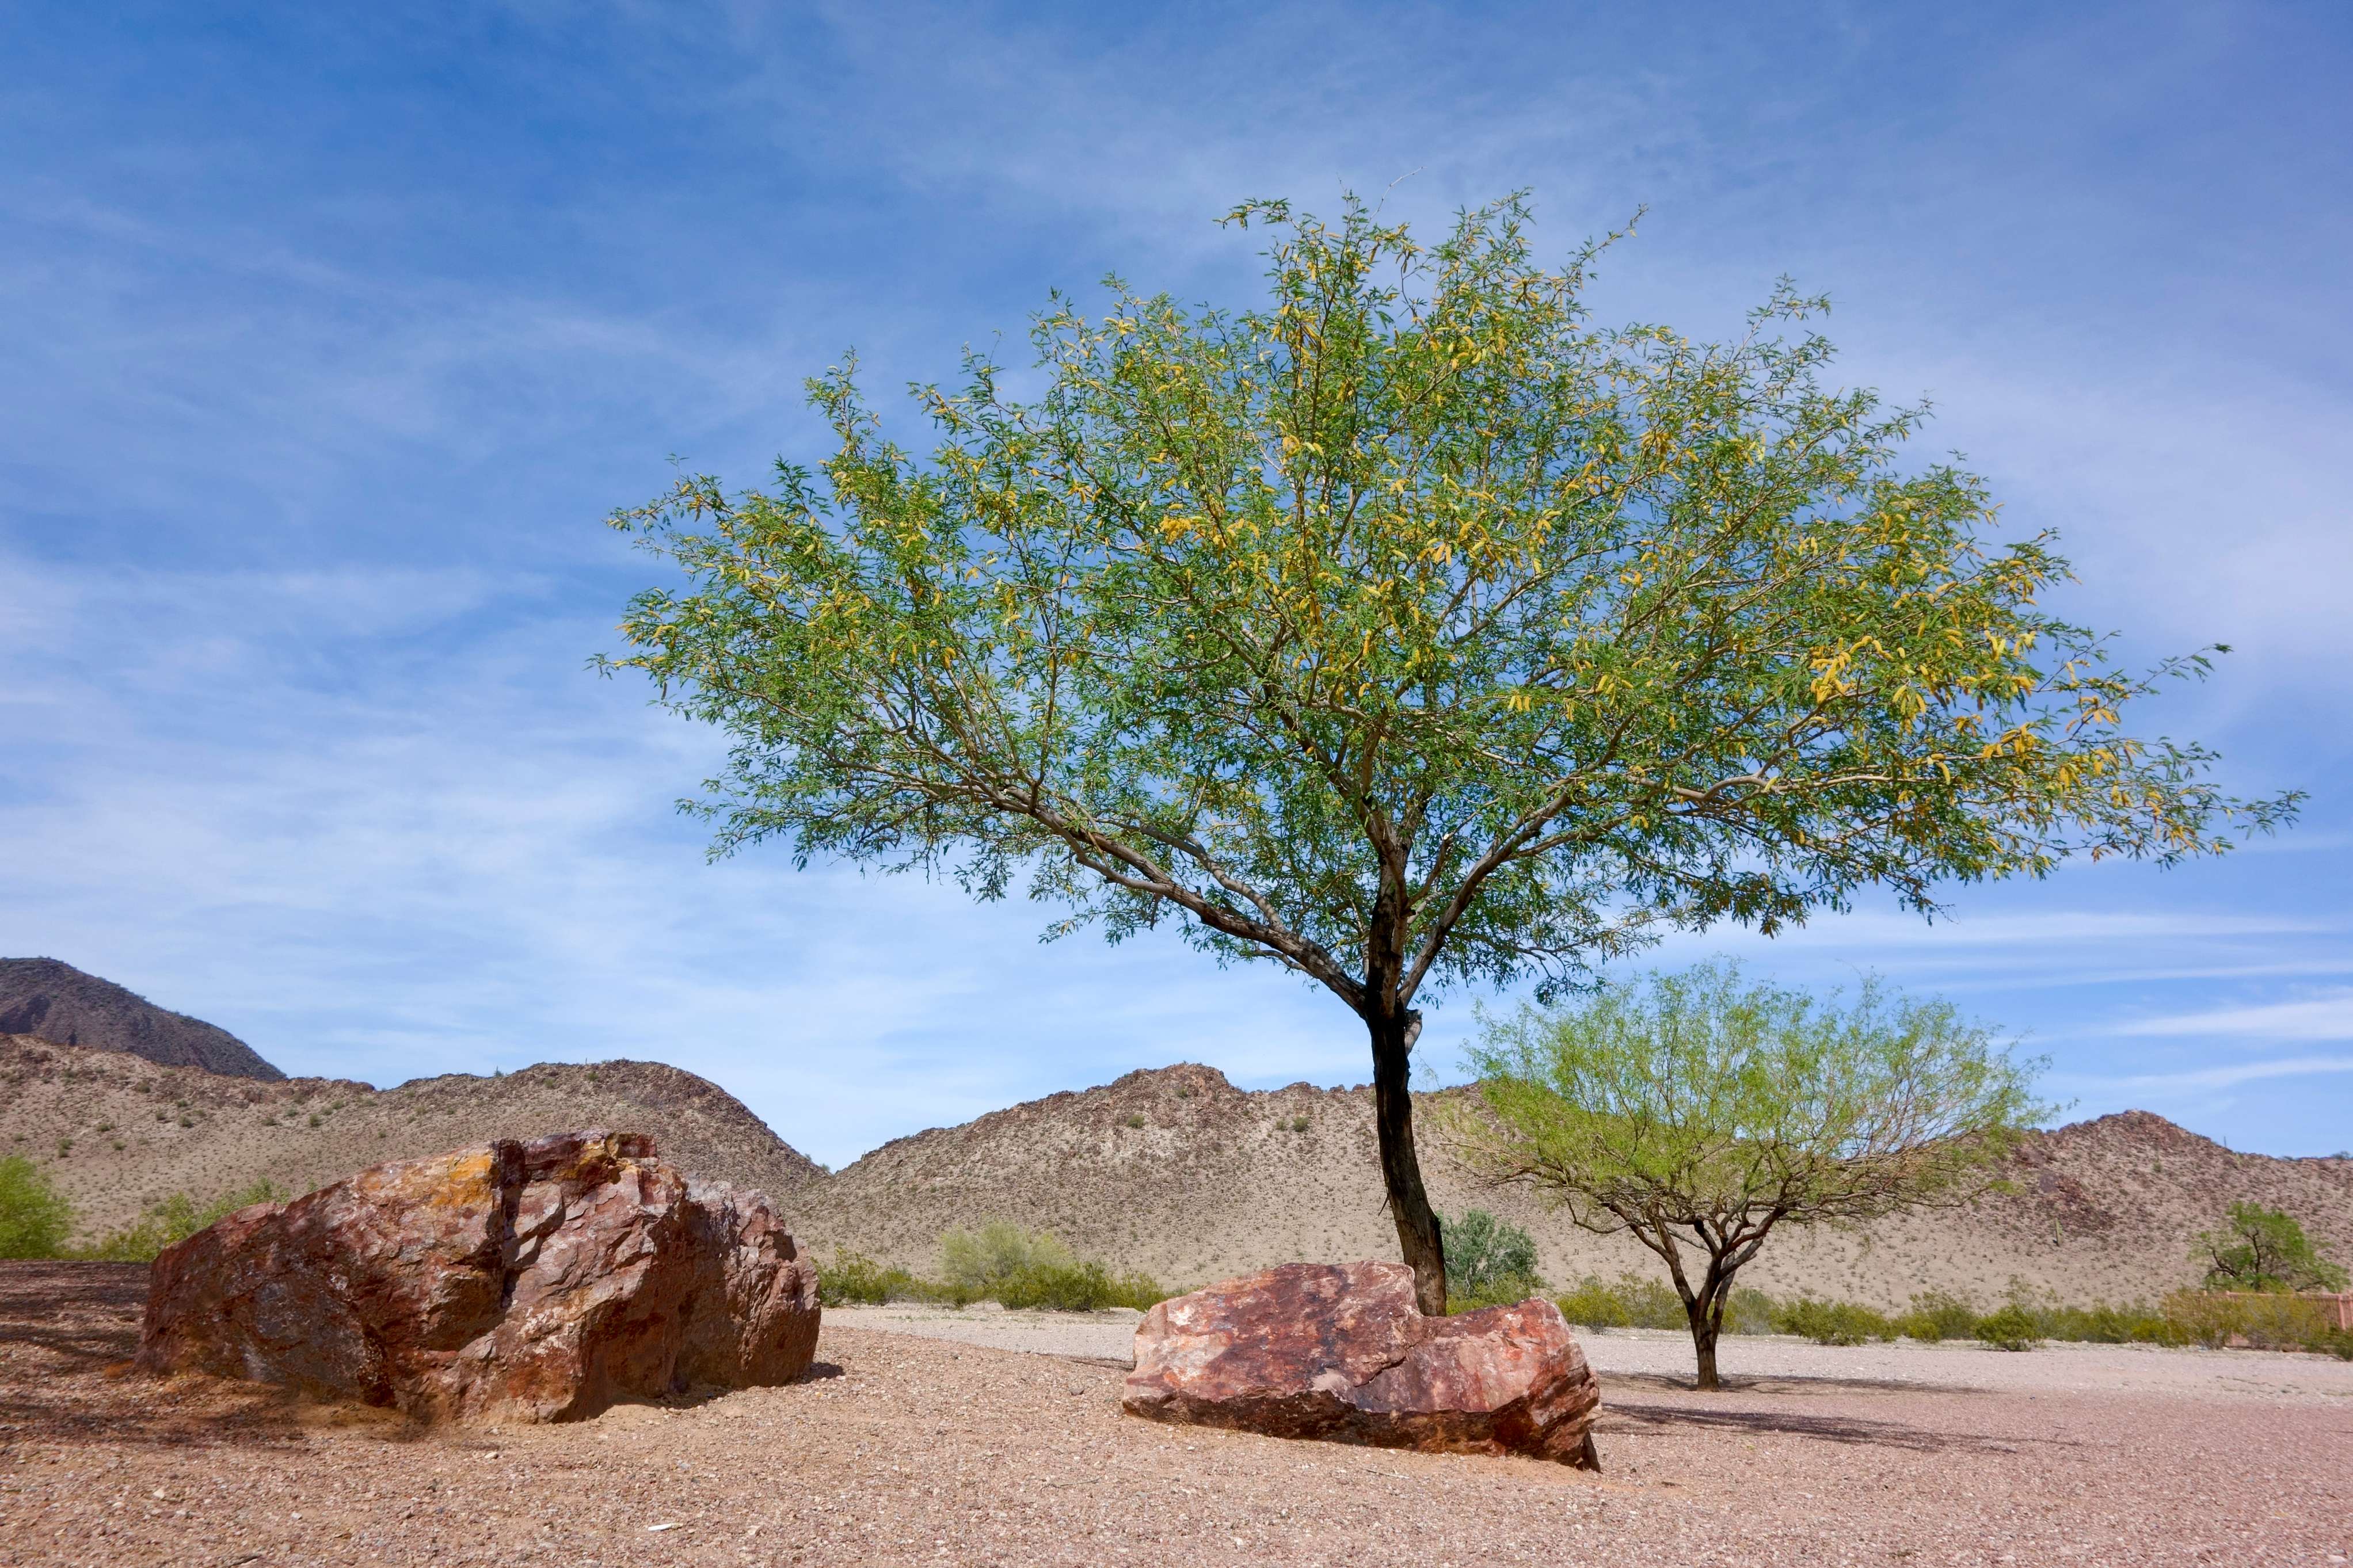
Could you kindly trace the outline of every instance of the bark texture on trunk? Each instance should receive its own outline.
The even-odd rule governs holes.
[[[1409,1053],[1419,1018],[1408,1016],[1371,1021],[1377,1133],[1387,1200],[1398,1237],[1402,1260],[1415,1270],[1417,1300],[1424,1315],[1443,1316],[1448,1303],[1440,1225],[1427,1195],[1415,1146],[1409,1079]]]
[[[1694,1343],[1696,1368],[1695,1387],[1705,1392],[1721,1389],[1716,1359],[1724,1310],[1732,1280],[1721,1270],[1721,1259],[1713,1259],[1697,1296],[1686,1296],[1687,1315]]]

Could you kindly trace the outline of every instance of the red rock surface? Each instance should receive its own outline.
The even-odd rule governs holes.
[[[1416,1307],[1411,1269],[1400,1264],[1362,1262],[1345,1265],[1287,1264],[1155,1305],[1137,1327],[1134,1369],[1126,1381],[1123,1405],[1137,1416],[1272,1434],[1435,1451],[1525,1455],[1589,1467],[1595,1462],[1588,1434],[1599,1405],[1599,1385],[1556,1307],[1539,1300],[1445,1318],[1424,1317]]]
[[[642,1135],[577,1132],[380,1165],[290,1202],[246,1208],[160,1255],[153,1269],[139,1366],[153,1373],[195,1371],[288,1385],[315,1396],[396,1407],[417,1418],[561,1420],[591,1416],[624,1398],[789,1382],[811,1363],[819,1325],[815,1269],[760,1194],[686,1179]]]

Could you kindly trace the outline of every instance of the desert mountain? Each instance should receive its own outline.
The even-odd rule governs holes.
[[[1130,1074],[1107,1086],[1049,1097],[888,1144],[794,1197],[794,1224],[823,1249],[838,1244],[923,1270],[933,1267],[941,1231],[997,1217],[1058,1233],[1082,1253],[1151,1272],[1167,1285],[1190,1285],[1281,1261],[1393,1256],[1395,1244],[1377,1177],[1370,1089],[1240,1091],[1212,1068],[1187,1065]],[[2198,1278],[2189,1252],[2194,1233],[2219,1224],[2230,1201],[2250,1198],[2294,1212],[2334,1255],[2353,1262],[2353,1159],[2287,1160],[2234,1152],[2149,1113],[2132,1111],[2032,1136],[2011,1173],[2018,1192],[1960,1211],[1910,1216],[1858,1234],[1788,1232],[1768,1245],[1743,1279],[1779,1294],[1810,1290],[1897,1307],[1915,1289],[1949,1289],[1991,1305],[2014,1276],[2073,1301],[2151,1300]],[[1632,1242],[1587,1235],[1524,1191],[1482,1189],[1430,1139],[1430,1098],[1422,1096],[1424,1169],[1442,1212],[1482,1205],[1530,1228],[1550,1279],[1662,1269]]]
[[[123,987],[50,958],[0,959],[0,1035],[30,1035],[59,1044],[129,1054],[160,1065],[201,1068],[212,1073],[277,1081],[286,1076],[236,1037],[212,1024],[158,1007]]]
[[[1050,1097],[891,1142],[829,1177],[717,1085],[661,1063],[544,1064],[501,1077],[446,1076],[385,1089],[318,1079],[263,1082],[27,1037],[0,1037],[0,1152],[35,1156],[77,1205],[83,1237],[125,1223],[174,1190],[206,1198],[265,1178],[301,1192],[373,1163],[508,1138],[600,1126],[648,1131],[689,1172],[767,1191],[804,1240],[932,1271],[943,1231],[999,1218],[1057,1233],[1082,1253],[1185,1287],[1282,1261],[1394,1256],[1376,1171],[1370,1089],[1241,1091],[1211,1068],[1185,1064]],[[2030,1136],[2010,1173],[2015,1191],[1966,1209],[1905,1217],[1858,1233],[1788,1231],[1742,1277],[1779,1295],[1807,1290],[1896,1306],[1919,1289],[1952,1289],[1990,1306],[2014,1277],[2072,1301],[2151,1300],[2197,1279],[2189,1243],[2235,1200],[2250,1198],[2296,1215],[2323,1247],[2353,1262],[2353,1159],[2279,1159],[2232,1152],[2147,1112],[2131,1111]],[[1656,1261],[1628,1240],[1584,1234],[1525,1191],[1484,1189],[1446,1156],[1423,1096],[1423,1159],[1436,1203],[1447,1213],[1483,1205],[1531,1229],[1547,1278],[1659,1272]]]
[[[0,1154],[23,1153],[38,1160],[77,1208],[79,1240],[134,1221],[145,1207],[179,1190],[203,1201],[266,1178],[292,1192],[303,1192],[372,1164],[514,1137],[601,1127],[649,1132],[668,1158],[693,1174],[760,1189],[779,1199],[824,1175],[730,1094],[693,1074],[659,1063],[545,1064],[501,1077],[443,1076],[384,1089],[344,1080],[301,1079],[265,1082],[185,1067],[160,1067],[137,1056],[20,1037],[0,1037]]]

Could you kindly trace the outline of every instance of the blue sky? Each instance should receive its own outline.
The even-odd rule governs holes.
[[[2353,1146],[2353,537],[2346,523],[2353,296],[2353,15],[2338,5],[963,7],[673,5],[10,6],[0,28],[0,954],[54,954],[234,1030],[289,1070],[371,1079],[626,1055],[670,1060],[723,1082],[811,1155],[838,1165],[886,1138],[1142,1066],[1205,1059],[1247,1085],[1363,1079],[1363,1037],[1336,1003],[1274,973],[1219,970],[1171,942],[1038,944],[1046,912],[759,854],[713,867],[670,803],[702,777],[714,741],[583,669],[651,574],[599,521],[663,488],[672,456],[741,485],[822,447],[798,384],[855,346],[878,388],[950,374],[960,344],[1017,336],[1050,286],[1086,291],[1106,269],[1187,298],[1250,299],[1258,243],[1210,221],[1245,195],[1331,208],[1352,187],[1420,222],[1523,185],[1561,249],[1649,205],[1640,237],[1608,258],[1599,311],[1721,333],[1784,272],[1832,294],[1844,377],[1938,406],[1922,457],[1958,448],[1994,482],[2010,528],[2059,527],[2083,578],[2065,605],[2142,658],[2230,641],[2219,677],[2150,710],[2146,726],[2216,743],[2237,788],[2313,792],[2302,826],[2221,864],[2072,869],[2042,884],[1962,889],[1936,926],[1871,903],[1773,942],[1730,931],[1675,941],[1660,961],[1736,951],[1759,973],[1824,985],[1869,971],[1954,998],[2053,1058],[2050,1090],[2083,1115],[2144,1105],[2244,1149],[2311,1153]],[[1424,1054],[1440,1075],[1473,1021],[1462,997],[1437,1013]]]

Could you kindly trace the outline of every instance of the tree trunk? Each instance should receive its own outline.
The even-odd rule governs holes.
[[[1413,1131],[1413,1109],[1409,1087],[1409,1053],[1420,1022],[1417,1015],[1408,1013],[1401,1016],[1368,1020],[1373,1049],[1376,1121],[1380,1162],[1388,1204],[1398,1234],[1402,1259],[1415,1270],[1417,1300],[1423,1314],[1440,1317],[1446,1312],[1447,1294],[1442,1241],[1439,1219],[1429,1200],[1419,1163]]]
[[[1687,1307],[1696,1359],[1696,1388],[1704,1391],[1720,1390],[1717,1363],[1718,1323],[1712,1319],[1705,1303],[1694,1302]]]
[[[1695,1352],[1696,1371],[1695,1388],[1704,1391],[1720,1390],[1717,1363],[1717,1349],[1722,1329],[1723,1313],[1731,1286],[1731,1275],[1724,1270],[1721,1257],[1713,1258],[1697,1294],[1686,1294],[1685,1305]]]

